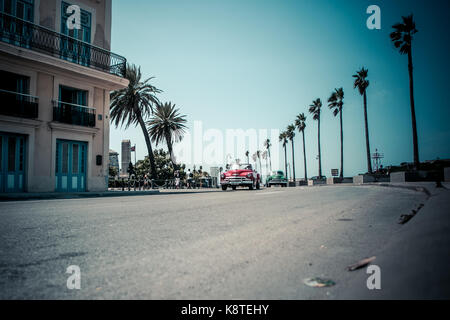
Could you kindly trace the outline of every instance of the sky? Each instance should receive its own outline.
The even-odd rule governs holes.
[[[384,154],[383,165],[388,166],[413,161],[413,153],[407,57],[398,53],[389,38],[393,23],[401,21],[401,17],[413,13],[417,29],[413,44],[414,84],[420,160],[426,160],[450,158],[450,111],[447,98],[450,87],[447,77],[450,69],[449,58],[450,2],[445,0],[420,1],[310,0],[191,0],[114,0],[112,10],[112,51],[127,58],[128,62],[141,66],[143,78],[156,77],[150,82],[165,92],[159,95],[160,101],[171,101],[186,115],[191,135],[195,121],[202,121],[203,130],[217,129],[225,133],[227,129],[284,129],[295,120],[297,114],[304,112],[308,118],[305,132],[308,176],[317,175],[317,123],[308,112],[308,106],[318,97],[323,101],[321,120],[321,149],[323,174],[329,177],[331,168],[340,168],[339,119],[334,117],[326,102],[334,88],[343,87],[345,93],[343,110],[344,150],[344,176],[351,176],[367,171],[362,98],[354,88],[352,75],[363,66],[369,70],[367,96],[371,152],[379,151]],[[111,126],[111,148],[121,153],[121,139],[130,139],[137,150],[137,159],[143,159],[146,154],[145,142],[140,128],[116,128]],[[378,5],[381,10],[381,30],[369,30],[365,24],[369,16],[365,11],[369,5]],[[297,133],[294,141],[296,177],[304,177],[301,133]],[[284,153],[279,145],[279,168],[284,167]],[[291,162],[291,145],[288,149],[288,161]],[[208,163],[195,163],[208,168]],[[242,159],[246,150],[240,150]]]

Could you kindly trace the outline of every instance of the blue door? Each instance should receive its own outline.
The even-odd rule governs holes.
[[[55,188],[57,192],[84,192],[86,189],[86,173],[87,143],[78,141],[60,140],[58,138],[56,145],[56,154],[55,171],[56,183]]]
[[[18,135],[5,133],[0,133],[0,192],[23,192],[25,189],[25,178],[26,156],[26,137],[22,135]]]

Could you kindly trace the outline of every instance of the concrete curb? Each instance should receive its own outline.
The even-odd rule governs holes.
[[[135,196],[143,196],[147,195],[160,194],[159,190],[153,190],[151,191],[119,191],[97,192],[91,192],[69,193],[15,193],[7,194],[9,193],[0,194],[0,202],[13,201],[40,200],[63,199],[95,198],[102,197],[112,197]]]
[[[406,185],[398,185],[387,183],[366,183],[360,186],[372,185],[373,186],[389,187],[394,188],[406,189],[424,193],[429,197],[431,196],[431,192],[426,188],[423,186],[418,186],[410,185],[412,186]]]

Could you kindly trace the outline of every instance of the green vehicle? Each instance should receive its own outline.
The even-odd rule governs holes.
[[[283,171],[277,170],[279,171],[272,171],[270,175],[270,176],[267,177],[267,179],[266,183],[268,187],[271,187],[273,185],[279,185],[283,187],[286,187],[288,182],[287,178],[285,176]]]

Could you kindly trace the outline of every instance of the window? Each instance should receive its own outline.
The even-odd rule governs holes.
[[[60,86],[60,94],[59,101],[78,105],[87,106],[87,102],[88,91],[84,90],[77,89],[64,86]]]
[[[84,42],[91,43],[91,15],[89,12],[82,9],[80,11],[81,16],[80,21],[81,28],[77,29],[69,30],[67,27],[67,20],[73,13],[67,13],[67,9],[71,4],[62,1],[61,22],[61,33],[67,35]]]
[[[30,78],[25,76],[20,75],[1,70],[0,73],[0,89],[3,90],[25,94],[29,94],[30,90]]]
[[[0,0],[0,11],[16,17],[26,21],[33,22],[34,18],[34,0]]]
[[[67,13],[67,9],[71,4],[62,1],[61,14],[61,33],[70,37],[71,38],[63,38],[61,44],[61,58],[86,66],[90,66],[90,59],[91,51],[89,45],[84,44],[80,44],[77,40],[90,44],[91,42],[91,14],[83,9],[80,9],[80,29],[67,29],[67,20],[72,14],[72,12]]]

